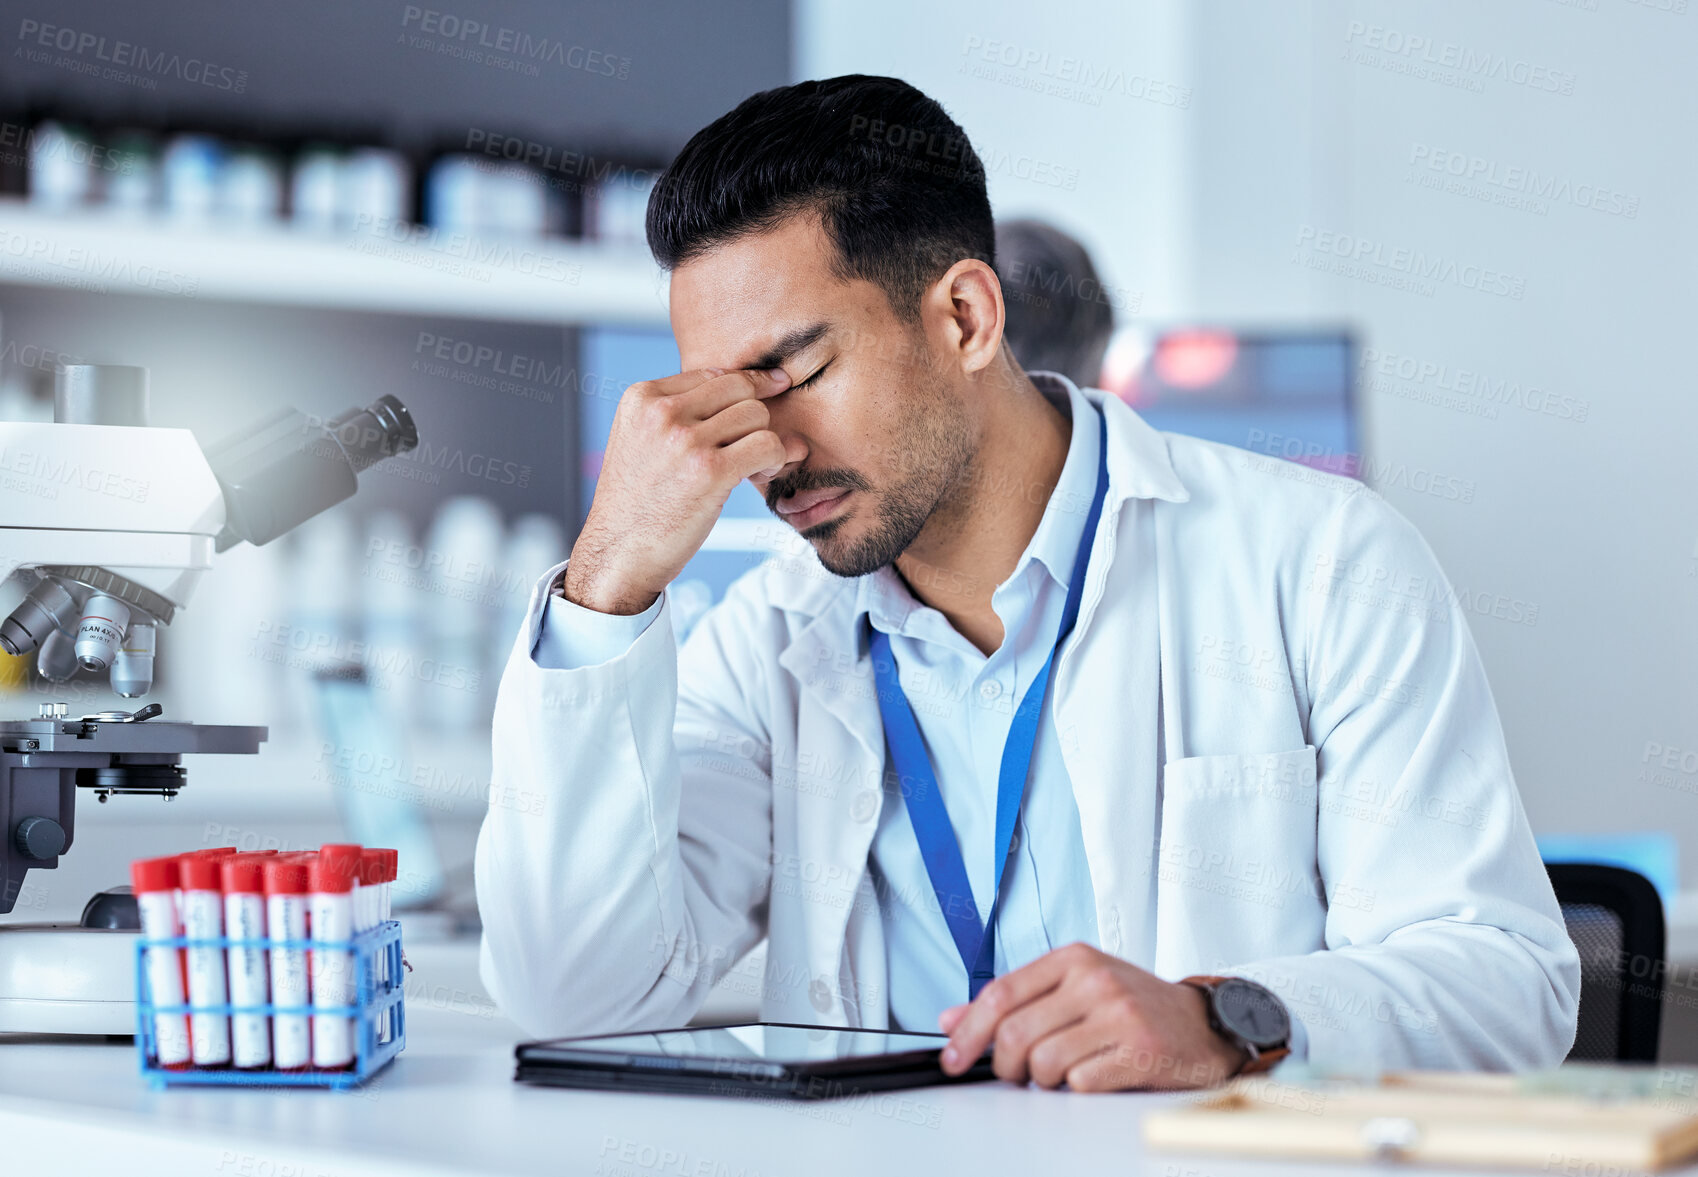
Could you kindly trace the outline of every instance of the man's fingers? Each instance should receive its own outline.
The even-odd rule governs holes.
[[[720,375],[680,390],[680,394],[689,412],[700,420],[710,419],[732,405],[743,401],[774,396],[790,387],[789,375],[782,369],[725,371]]]
[[[1071,1024],[1040,1040],[1028,1051],[1027,1066],[1031,1081],[1042,1087],[1052,1089],[1058,1087],[1076,1071],[1083,1075],[1085,1064],[1115,1049],[1111,1032],[1098,1021],[1088,1018]]]
[[[686,392],[725,374],[725,370],[718,368],[704,368],[680,372],[669,376],[640,382],[638,386],[647,391],[650,395],[671,396]]]
[[[1175,1085],[1170,1082],[1171,1064],[1148,1051],[1132,1048],[1124,1044],[1107,1044],[1101,1050],[1081,1056],[1066,1072],[1065,1079],[1069,1087],[1076,1092],[1101,1092],[1134,1089],[1163,1089]],[[1102,1042],[1106,1036],[1099,1028],[1095,1036],[1095,1041]],[[1081,1035],[1087,1035],[1091,1032],[1081,1028]],[[1080,1042],[1089,1042],[1090,1038],[1082,1038]]]
[[[1064,984],[1017,1009],[1002,1020],[993,1037],[993,1071],[1002,1079],[1018,1083],[1037,1078],[1035,1049],[1069,1027],[1077,1024],[1091,1012],[1092,1002],[1075,987]],[[1045,1085],[1054,1086],[1060,1082],[1058,1078]]]
[[[699,425],[699,437],[705,443],[717,446],[729,445],[754,432],[767,429],[770,422],[770,416],[764,403],[758,400],[744,399],[733,403]]]
[[[729,475],[739,480],[757,476],[771,476],[786,464],[786,453],[783,440],[774,431],[762,429],[752,433],[724,447],[718,451]]]
[[[1081,961],[1071,946],[1048,953],[1027,965],[990,981],[980,992],[950,1034],[950,1041],[942,1053],[942,1068],[949,1074],[961,1074],[978,1059],[991,1044],[997,1028],[1003,1018],[1036,997],[1056,987],[1071,967]]]

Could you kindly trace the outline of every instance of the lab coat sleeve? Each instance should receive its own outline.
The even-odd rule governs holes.
[[[1504,625],[1520,606],[1496,596],[1457,595],[1415,527],[1366,488],[1345,500],[1313,540],[1295,589],[1309,620],[1294,678],[1308,686],[1310,743],[1317,749],[1317,871],[1327,904],[1324,951],[1257,962],[1236,971],[1275,988],[1305,1026],[1309,1060],[1316,1065],[1467,1069],[1522,1069],[1559,1064],[1574,1041],[1579,987],[1579,957],[1567,934],[1515,786],[1500,723],[1466,616],[1499,613]]]
[[[572,669],[602,664],[624,653],[661,612],[663,598],[659,597],[646,611],[630,616],[597,613],[567,600],[551,589],[546,599],[532,658],[543,669]]]
[[[764,933],[770,867],[770,759],[765,726],[749,701],[764,678],[758,651],[757,603],[745,593],[709,612],[685,646],[683,673],[664,597],[653,619],[622,650],[596,664],[540,666],[539,630],[558,567],[538,583],[498,688],[494,718],[491,803],[476,844],[475,877],[483,931],[479,972],[502,1011],[529,1034],[542,1037],[683,1025],[697,1012],[711,987]],[[537,799],[532,805],[505,805],[508,797]]]

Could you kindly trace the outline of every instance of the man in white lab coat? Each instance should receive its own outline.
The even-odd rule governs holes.
[[[943,1068],[959,1073],[989,1048],[1001,1077],[1081,1090],[1199,1086],[1291,1056],[1330,1066],[1521,1068],[1560,1062],[1574,1038],[1579,969],[1519,802],[1492,698],[1463,613],[1421,536],[1374,493],[1351,480],[1152,429],[1115,397],[1021,369],[1005,344],[983,170],[964,134],[933,101],[899,81],[853,76],[760,93],[695,136],[658,184],[649,209],[649,245],[671,274],[671,316],[684,371],[630,387],[618,408],[592,509],[569,559],[539,582],[498,691],[492,797],[541,794],[540,806],[491,805],[476,852],[485,981],[507,1015],[538,1036],[682,1025],[751,946],[770,944],[758,986],[765,1020],[946,1032]],[[678,648],[664,590],[704,542],[729,492],[745,477],[766,497],[786,551],[748,573]]]

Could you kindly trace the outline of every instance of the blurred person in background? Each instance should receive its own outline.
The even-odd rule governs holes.
[[[1087,251],[1080,242],[1054,226],[1035,219],[1017,219],[996,224],[996,272],[1001,282],[1006,309],[1004,336],[1021,367],[1027,371],[1054,371],[1066,376],[1080,387],[1098,387],[1104,356],[1115,326],[1113,308]]]

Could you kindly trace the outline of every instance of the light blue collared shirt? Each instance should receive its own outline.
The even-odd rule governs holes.
[[[1072,429],[1065,463],[1036,531],[1009,577],[992,592],[992,606],[1004,627],[1003,643],[987,657],[952,627],[942,613],[916,600],[893,568],[885,567],[863,579],[856,610],[889,636],[898,674],[926,744],[981,918],[991,907],[995,877],[994,827],[1000,764],[1015,710],[1053,648],[1096,479],[1101,445],[1097,409],[1071,385],[1039,375],[1033,381],[1071,410]],[[1095,902],[1072,785],[1063,761],[1050,707],[1044,707],[997,919],[995,970],[1001,976],[1075,940],[1097,945]],[[904,1029],[935,1032],[940,1011],[967,1000],[968,977],[929,880],[903,799],[898,790],[887,790],[870,856],[886,939],[892,1024]]]

